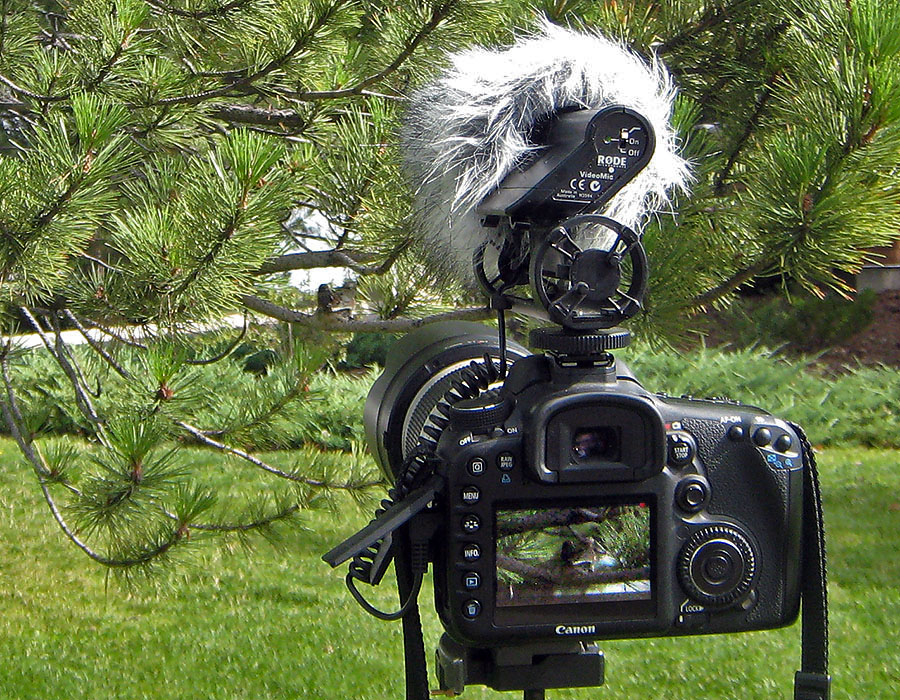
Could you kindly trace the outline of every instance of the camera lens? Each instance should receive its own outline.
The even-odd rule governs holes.
[[[465,322],[445,322],[426,325],[402,337],[391,349],[385,369],[368,393],[364,413],[364,423],[368,445],[379,467],[393,481],[402,465],[406,455],[415,449],[428,427],[436,427],[433,422],[436,407],[456,380],[467,371],[472,361],[482,363],[485,353],[498,365],[500,344],[497,331],[481,324]],[[526,349],[515,343],[508,343],[507,352],[510,361],[529,354]]]

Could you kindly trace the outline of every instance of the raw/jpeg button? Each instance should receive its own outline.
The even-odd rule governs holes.
[[[510,452],[503,452],[498,455],[496,460],[498,468],[503,471],[509,471],[513,469],[515,465],[515,460],[514,455]]]
[[[477,532],[480,528],[480,520],[475,514],[468,514],[463,517],[461,523],[462,528],[465,532],[470,533]]]

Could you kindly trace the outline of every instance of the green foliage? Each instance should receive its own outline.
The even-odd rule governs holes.
[[[814,352],[841,343],[866,327],[871,322],[876,294],[871,290],[864,290],[851,300],[829,296],[823,299],[806,295],[788,300],[781,296],[767,297],[761,300],[753,297],[738,300],[714,319],[716,327],[727,329],[727,344],[737,348],[755,346],[778,348],[785,345],[790,352]]]
[[[806,430],[814,444],[900,447],[896,434],[900,424],[895,407],[900,399],[900,372],[895,368],[856,367],[838,376],[825,374],[808,360],[788,360],[756,347],[728,352],[703,348],[687,352],[651,350],[645,347],[636,347],[621,355],[645,387],[652,391],[662,391],[675,396],[687,394],[699,397],[724,396],[763,408],[778,416],[798,423]]]
[[[687,157],[693,162],[695,179],[690,196],[676,201],[676,218],[662,217],[650,226],[645,238],[653,270],[647,307],[650,317],[639,322],[645,334],[677,337],[682,330],[684,310],[727,302],[732,290],[760,275],[776,275],[818,294],[827,288],[846,290],[845,273],[855,273],[867,259],[867,248],[894,240],[900,218],[900,183],[897,166],[900,155],[900,54],[896,38],[900,24],[900,5],[871,0],[849,3],[839,0],[657,3],[633,0],[613,3],[541,3],[555,19],[577,17],[616,35],[647,55],[656,54],[670,68],[681,95],[674,119]]]
[[[316,445],[356,450],[364,383],[342,377],[324,378],[314,372],[336,347],[321,336],[366,313],[383,320],[427,316],[471,299],[458,288],[444,291],[412,249],[408,215],[411,192],[400,171],[395,135],[408,90],[431,76],[449,48],[507,41],[513,28],[533,26],[541,12],[559,22],[600,28],[667,62],[682,92],[674,118],[686,152],[695,164],[695,189],[677,202],[678,215],[651,222],[644,237],[654,269],[645,317],[635,324],[646,337],[678,337],[690,311],[726,305],[734,289],[760,275],[778,276],[814,292],[836,287],[866,259],[863,249],[892,239],[900,216],[900,5],[872,0],[713,1],[538,2],[466,0],[252,0],[167,3],[156,0],[79,0],[50,6],[0,0],[0,300],[44,332],[50,350],[25,357],[0,347],[5,422],[39,477],[75,510],[80,532],[106,540],[107,551],[88,553],[102,563],[149,565],[186,545],[185,527],[209,515],[213,500],[168,451],[194,440],[289,484],[278,499],[219,519],[263,532],[269,519],[308,502],[296,470],[256,464],[252,449]],[[892,375],[877,375],[878,391],[866,393],[857,423],[838,410],[869,369],[824,387],[799,370],[767,367],[769,375],[795,380],[798,395],[817,395],[837,422],[817,431],[821,438],[889,442],[875,426],[896,396]],[[359,276],[357,309],[298,312],[299,296],[285,292],[285,271],[319,265],[347,264]],[[291,323],[287,334],[252,343],[256,358],[230,358],[230,337],[204,354],[206,325],[247,307]],[[99,446],[89,461],[45,441],[57,432],[78,432]],[[58,331],[99,326],[121,339],[71,349]],[[760,403],[777,410],[778,386],[759,378]],[[317,218],[299,232],[286,225],[299,210]],[[819,426],[814,410],[797,404],[800,421]],[[325,249],[320,257],[304,257],[312,243]],[[14,333],[14,319],[3,318],[5,335]]]
[[[369,367],[376,365],[384,366],[389,348],[396,340],[395,336],[385,333],[356,333],[346,347],[345,364],[350,369]]]

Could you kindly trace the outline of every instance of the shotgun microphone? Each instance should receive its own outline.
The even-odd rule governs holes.
[[[435,79],[412,94],[401,134],[404,167],[414,189],[413,231],[431,268],[468,286],[481,280],[472,256],[489,247],[497,257],[526,257],[542,235],[523,243],[523,230],[549,227],[577,214],[600,213],[629,229],[640,230],[651,214],[666,206],[673,188],[684,188],[689,176],[686,162],[677,154],[677,139],[669,122],[676,90],[659,60],[645,61],[619,43],[593,32],[578,32],[544,21],[536,32],[503,49],[471,48],[450,56],[449,66]]]

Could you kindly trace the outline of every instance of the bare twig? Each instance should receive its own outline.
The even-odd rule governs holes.
[[[209,107],[208,114],[214,118],[229,122],[260,125],[272,127],[276,126],[291,130],[291,133],[300,133],[308,126],[308,121],[294,110],[288,109],[264,109],[247,105],[221,104],[214,104]]]
[[[95,410],[89,396],[83,389],[80,378],[62,350],[58,346],[62,344],[61,338],[57,335],[57,343],[53,344],[40,323],[27,307],[21,306],[21,310],[33,327],[52,356],[68,378],[73,388],[75,395],[76,404],[83,415],[99,429],[103,422]],[[102,430],[99,434],[102,440]]]
[[[131,379],[132,375],[121,365],[103,348],[102,344],[96,341],[73,313],[69,309],[65,309],[64,312],[71,323],[74,325],[90,347],[101,357],[121,376],[126,379]]]
[[[217,441],[208,436],[207,431],[203,431],[183,421],[175,421],[175,424],[182,428],[204,444],[215,449],[234,455],[267,472],[282,478],[295,482],[318,488],[324,488],[344,490],[356,490],[375,487],[381,485],[380,481],[365,482],[357,484],[351,483],[336,484],[301,476],[295,473],[287,472],[275,467],[244,451]]]
[[[346,267],[358,272],[367,272],[370,268],[363,263],[377,259],[377,255],[371,253],[334,249],[336,250],[318,251],[286,254],[266,261],[254,274],[262,275],[288,271],[329,267]]]
[[[252,295],[244,295],[239,299],[248,308],[261,314],[287,322],[300,324],[325,330],[349,332],[405,332],[432,322],[452,320],[485,320],[493,317],[493,312],[487,307],[461,309],[435,314],[421,318],[410,318],[385,320],[377,318],[365,319],[350,319],[338,314],[307,314],[281,306]]]
[[[195,360],[189,359],[184,362],[190,365],[206,365],[213,364],[221,360],[230,355],[246,335],[249,325],[249,318],[246,311],[243,316],[243,326],[240,332],[233,342],[228,345],[223,351],[212,357],[201,360]]]

